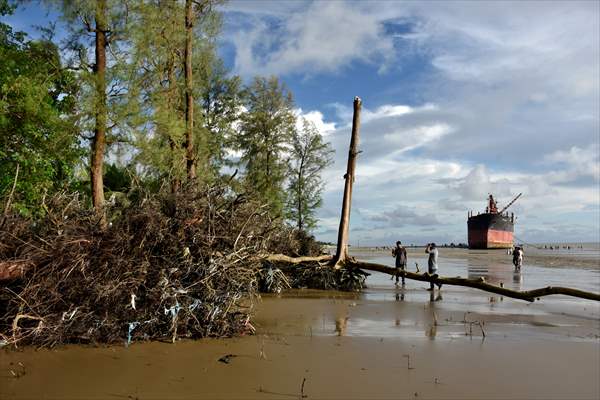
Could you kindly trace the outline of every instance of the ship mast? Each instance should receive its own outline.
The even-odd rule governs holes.
[[[490,213],[495,214],[498,212],[497,208],[497,204],[492,195],[490,193],[488,200],[488,206],[486,212]]]

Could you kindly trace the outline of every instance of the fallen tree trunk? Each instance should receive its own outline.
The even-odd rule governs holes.
[[[559,294],[597,301],[600,301],[600,294],[564,287],[551,286],[543,288],[526,291],[517,291],[494,285],[485,282],[484,278],[475,279],[443,277],[438,276],[437,274],[431,275],[427,272],[422,274],[406,271],[400,271],[399,277],[403,275],[405,278],[419,281],[432,282],[439,287],[443,285],[452,285],[470,287],[509,297],[533,302],[540,297]],[[398,272],[395,268],[379,264],[360,261],[353,259],[347,259],[347,266],[390,274],[395,276]]]
[[[395,276],[397,274],[409,279],[426,282],[432,282],[439,287],[446,285],[469,287],[513,298],[532,302],[541,297],[551,295],[564,295],[591,300],[600,301],[600,294],[585,291],[566,287],[552,286],[526,291],[517,291],[500,286],[496,286],[485,282],[484,278],[474,279],[470,279],[458,277],[441,277],[436,274],[432,275],[426,272],[422,274],[408,271],[400,271],[392,267],[380,264],[360,261],[350,257],[346,261],[345,268],[355,268],[385,273]],[[326,255],[315,257],[291,257],[280,254],[272,254],[264,257],[264,260],[274,262],[282,262],[294,264],[329,261],[336,259],[330,255]],[[330,262],[330,266],[335,266]]]

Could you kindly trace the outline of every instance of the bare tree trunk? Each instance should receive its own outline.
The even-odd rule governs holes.
[[[169,111],[175,114],[178,113],[176,100],[178,92],[176,84],[175,71],[175,55],[171,53],[168,68],[168,80],[169,84],[168,89],[168,103]],[[180,144],[176,142],[171,132],[168,132],[170,149],[171,151],[171,167],[174,175],[171,180],[171,193],[178,193],[181,183],[179,175],[177,175],[178,166],[179,160],[178,162],[177,149]]]
[[[348,248],[349,224],[351,207],[352,191],[354,180],[356,161],[356,157],[358,153],[358,146],[360,122],[360,113],[362,102],[359,97],[355,97],[353,105],[354,109],[352,130],[350,146],[347,167],[347,171],[345,175],[345,184],[342,209],[338,237],[336,255],[334,259],[334,264],[336,268],[340,268],[344,263],[348,256]]]
[[[184,70],[185,80],[185,96],[186,112],[185,116],[186,126],[186,166],[188,180],[196,179],[195,162],[195,158],[193,140],[193,127],[194,123],[193,118],[193,100],[192,50],[194,18],[193,11],[193,0],[186,0],[185,29],[186,27],[185,54]]]
[[[106,24],[106,19],[107,9],[106,0],[97,0],[96,6],[95,25],[95,61],[94,72],[96,80],[96,109],[94,135],[92,144],[91,177],[92,202],[96,211],[101,211],[104,203],[103,178],[103,162],[106,143],[107,110],[106,97],[106,47],[107,43],[106,34],[107,29]]]

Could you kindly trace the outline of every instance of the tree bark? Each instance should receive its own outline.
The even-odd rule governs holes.
[[[107,31],[106,22],[107,7],[106,0],[97,0],[96,6],[95,23],[95,64],[94,68],[96,96],[96,106],[94,136],[92,143],[92,156],[90,173],[91,177],[91,182],[92,202],[96,211],[101,212],[103,207],[104,200],[103,179],[103,162],[106,143],[107,110],[106,97],[106,47],[107,43],[106,34]]]
[[[184,61],[185,89],[185,97],[186,111],[185,115],[186,127],[186,139],[185,143],[186,151],[186,167],[188,180],[192,180],[196,178],[195,161],[193,138],[193,125],[194,127],[193,112],[194,102],[193,95],[192,53],[194,17],[193,12],[193,0],[186,0],[185,7],[185,23],[186,35]]]
[[[171,53],[168,68],[168,103],[169,111],[175,115],[181,111],[177,109],[177,95],[178,93],[175,75],[175,55]],[[179,191],[181,182],[177,172],[179,163],[177,155],[177,150],[180,144],[181,143],[177,143],[172,132],[168,132],[170,149],[171,151],[171,164],[172,172],[174,175],[171,179],[171,193],[175,194]]]
[[[360,122],[360,113],[362,102],[359,97],[355,97],[353,105],[354,109],[352,129],[351,139],[347,167],[347,171],[345,175],[345,185],[343,199],[342,210],[338,235],[338,239],[336,253],[334,260],[334,264],[336,268],[341,268],[348,257],[348,236],[352,194],[356,162],[356,157],[358,153],[358,146]]]

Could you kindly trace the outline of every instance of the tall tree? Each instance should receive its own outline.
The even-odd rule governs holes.
[[[185,139],[186,159],[186,167],[188,180],[194,180],[197,176],[196,165],[197,167],[198,150],[194,138],[194,93],[195,89],[194,85],[193,72],[194,49],[195,35],[194,31],[197,24],[206,25],[210,26],[209,22],[215,14],[213,9],[216,4],[222,3],[222,0],[185,0],[185,31],[184,66],[185,88],[185,111],[186,133]],[[201,34],[207,32],[201,30]]]
[[[307,231],[315,227],[316,222],[315,213],[322,201],[321,197],[323,186],[321,175],[322,171],[331,164],[333,151],[329,143],[325,142],[314,124],[302,117],[302,126],[295,130],[292,137],[289,166],[289,177],[287,211],[288,218],[294,221],[298,229]]]
[[[95,63],[93,69],[95,75],[96,105],[94,133],[92,141],[92,153],[90,174],[91,178],[92,202],[95,209],[99,210],[103,207],[104,199],[103,174],[104,155],[106,144],[107,112],[106,95],[106,58],[107,36],[107,7],[106,0],[97,0],[95,12]]]
[[[132,59],[131,64],[133,80],[130,100],[130,104],[140,112],[129,122],[136,132],[137,160],[144,168],[145,173],[155,178],[170,179],[171,192],[178,192],[181,182],[186,176],[184,100],[182,74],[182,51],[185,41],[185,30],[180,22],[184,17],[184,9],[180,2],[169,0],[138,0],[133,3],[132,11],[135,15],[131,27]]]
[[[74,74],[62,66],[58,49],[49,39],[29,41],[23,32],[14,32],[10,26],[0,22],[0,93],[0,199],[6,199],[14,184],[13,208],[24,214],[35,214],[42,211],[43,196],[66,188],[71,182],[73,171],[81,155],[75,121],[73,116],[78,88]],[[6,0],[0,0],[0,15],[10,14],[13,9]]]
[[[286,170],[285,153],[292,137],[296,118],[293,112],[293,102],[291,93],[274,77],[267,78],[257,77],[248,89],[246,104],[247,112],[241,117],[241,127],[237,144],[242,153],[241,160],[244,164],[246,171],[245,179],[247,186],[263,200],[269,202],[273,213],[281,213],[285,197],[283,190]]]
[[[227,157],[227,150],[236,139],[235,128],[242,114],[242,104],[243,98],[241,80],[238,76],[230,76],[216,52],[215,48],[204,55],[208,60],[204,68],[200,69],[197,75],[198,99],[198,110],[196,135],[203,139],[201,148],[197,157],[199,161],[198,168],[202,170],[205,181],[217,179],[223,166],[231,164]]]
[[[216,38],[220,28],[219,13],[212,7],[216,2],[192,2],[193,24],[192,36],[193,52],[187,52],[190,32],[182,22],[186,15],[186,3],[169,0],[137,0],[132,10],[136,15],[132,28],[133,68],[136,76],[135,85],[138,93],[132,93],[137,97],[143,116],[135,121],[137,128],[138,160],[146,167],[146,171],[158,177],[171,176],[171,191],[177,191],[181,180],[190,176],[188,166],[193,168],[192,174],[205,181],[214,180],[224,162],[224,142],[231,134],[233,123],[238,119],[240,100],[240,81],[238,77],[230,77],[217,54]],[[192,82],[187,81],[186,70],[191,55]],[[191,108],[194,108],[192,119],[186,119]],[[187,107],[189,99],[193,99],[191,107]]]
[[[68,42],[68,47],[75,56],[71,61],[72,67],[77,70],[83,89],[79,112],[83,131],[92,131],[92,137],[85,137],[91,141],[90,168],[91,194],[93,206],[98,211],[102,209],[104,201],[103,168],[105,153],[109,144],[122,140],[121,105],[126,86],[125,78],[119,75],[124,69],[126,54],[119,49],[118,43],[125,40],[128,14],[128,3],[124,0],[47,0],[51,3],[57,3],[61,8],[64,19],[68,22],[71,32]],[[94,50],[94,56],[91,61],[88,56],[88,50],[91,46]]]
[[[194,99],[193,94],[193,74],[192,69],[193,45],[193,29],[195,20],[192,0],[185,0],[185,26],[186,34],[184,60],[185,84],[185,101],[186,141],[186,164],[187,176],[190,180],[196,178],[195,160],[193,134],[193,127],[194,123],[193,114]]]

